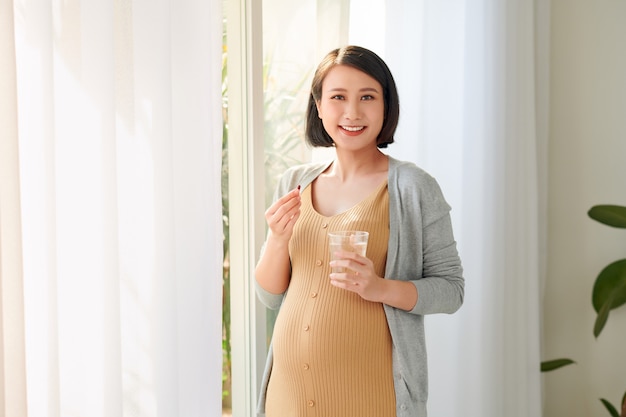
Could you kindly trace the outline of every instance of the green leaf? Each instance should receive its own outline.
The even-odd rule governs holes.
[[[603,269],[598,276],[594,284],[592,296],[592,301],[595,311],[599,312],[601,308],[609,297],[614,297],[610,309],[616,308],[626,303],[626,259],[621,259],[610,264]]]
[[[558,369],[565,366],[576,363],[573,360],[565,358],[561,358],[563,359],[558,359],[547,361],[545,361],[541,362],[541,372],[546,372]]]
[[[617,205],[595,205],[588,212],[589,217],[603,224],[619,228],[626,228],[626,207]]]
[[[612,417],[620,417],[617,411],[613,405],[605,399],[601,398],[600,401],[604,404],[605,408],[609,411]]]
[[[613,295],[611,295],[606,301],[604,305],[600,309],[597,316],[594,326],[593,332],[595,337],[597,338],[601,332],[605,325],[608,319],[609,314],[613,300]]]

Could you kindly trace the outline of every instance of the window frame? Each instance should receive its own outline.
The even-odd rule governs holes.
[[[253,276],[256,260],[265,237],[264,206],[264,150],[263,131],[264,119],[262,73],[263,63],[262,28],[262,0],[226,0],[228,62],[229,132],[228,148],[229,160],[229,203],[231,302],[232,389],[232,416],[237,417],[255,416],[257,400],[267,352],[265,333],[265,307],[256,299]]]

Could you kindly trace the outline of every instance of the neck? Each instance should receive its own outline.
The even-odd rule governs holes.
[[[336,153],[337,158],[332,165],[329,174],[335,176],[342,181],[349,180],[353,178],[366,176],[388,170],[388,156],[384,154],[377,148],[373,151],[367,152],[361,152],[357,154],[350,152],[343,152],[338,150]]]

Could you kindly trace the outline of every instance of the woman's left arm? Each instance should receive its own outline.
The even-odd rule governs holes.
[[[352,252],[340,252],[337,254],[339,259],[330,262],[331,267],[341,267],[346,269],[346,272],[330,274],[330,281],[332,285],[358,294],[367,301],[378,302],[397,308],[410,311],[415,307],[418,299],[418,291],[414,284],[408,281],[402,281],[385,279],[376,275],[373,263],[370,259]]]
[[[464,283],[463,270],[453,235],[450,215],[447,213],[442,215],[434,221],[424,226],[422,230],[423,235],[422,244],[422,275],[420,279],[410,281],[416,288],[420,296],[411,312],[415,314],[454,313],[462,306],[464,295]]]

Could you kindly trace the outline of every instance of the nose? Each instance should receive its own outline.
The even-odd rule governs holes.
[[[357,120],[361,118],[360,104],[359,101],[358,101],[351,100],[346,102],[346,106],[344,110],[344,117],[349,120]]]

